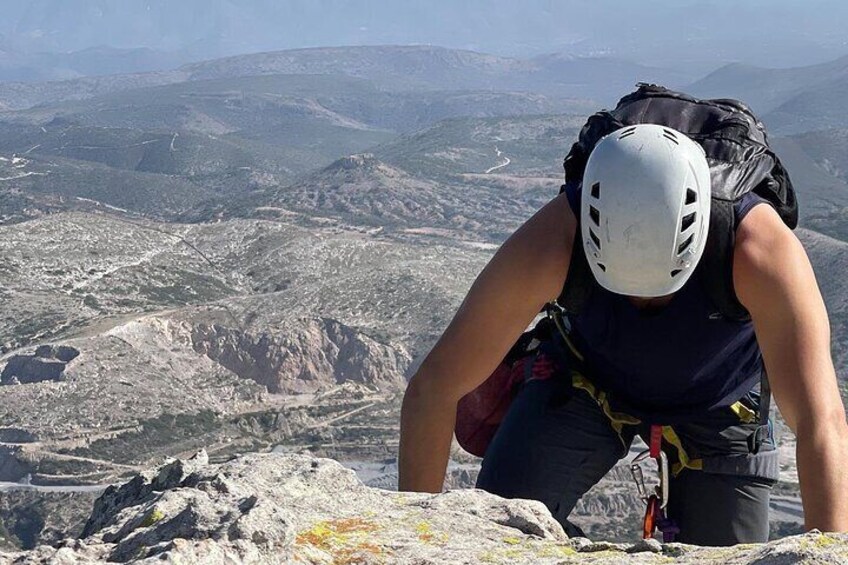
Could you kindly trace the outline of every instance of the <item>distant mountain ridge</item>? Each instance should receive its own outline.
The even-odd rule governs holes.
[[[774,69],[736,63],[729,64],[718,69],[687,87],[693,93],[703,97],[716,97],[727,96],[728,91],[733,91],[734,95],[746,101],[756,112],[761,113],[773,110],[779,105],[803,91],[813,89],[848,76],[848,55],[820,64],[798,67]]]
[[[455,88],[460,89],[473,81],[477,83],[506,72],[531,70],[534,66],[529,61],[464,50],[451,49],[435,46],[388,45],[384,46],[363,46],[308,48],[234,56],[186,65],[181,68],[192,80],[268,74],[339,74],[373,79],[381,76],[385,80],[408,81],[411,86],[430,88],[435,84],[442,84],[446,81],[460,81]]]
[[[386,92],[365,79],[338,75],[262,75],[246,77],[206,79],[138,88],[0,114],[0,157],[7,163],[17,155],[26,155],[27,168],[0,175],[14,181],[21,193],[7,195],[8,221],[20,221],[35,212],[55,209],[56,202],[46,202],[46,196],[77,197],[169,220],[220,193],[225,199],[255,189],[284,186],[343,157],[392,141],[402,132],[430,126],[442,119],[458,116],[498,116],[590,111],[595,105],[587,101],[548,97],[533,93],[485,91]],[[479,172],[497,164],[495,158]]]
[[[516,91],[540,93],[563,98],[597,100],[596,104],[611,104],[640,81],[653,82],[688,91],[700,97],[735,97],[743,100],[762,116],[790,103],[781,113],[809,119],[810,112],[825,106],[833,109],[825,113],[826,119],[841,119],[839,93],[845,90],[848,79],[848,55],[822,64],[784,69],[771,69],[736,63],[725,66],[694,82],[694,77],[683,72],[637,64],[611,56],[575,56],[555,53],[526,59],[506,57],[473,51],[423,45],[378,45],[365,46],[309,48],[241,55],[187,64],[176,70],[82,78],[55,82],[35,83],[0,82],[0,108],[21,109],[61,100],[77,100],[144,87],[214,79],[233,79],[250,76],[311,74],[348,76],[368,80],[381,90],[414,92],[446,90]],[[826,93],[809,108],[792,108],[793,100],[804,93],[820,91]],[[0,69],[4,63],[0,52]]]
[[[638,81],[660,82],[673,85],[682,85],[694,78],[678,71],[649,67],[610,57],[568,57],[553,55],[529,59],[510,58],[471,51],[429,46],[364,46],[302,49],[242,55],[186,65],[174,71],[111,76],[107,78],[90,77],[54,83],[0,83],[0,105],[20,109],[63,99],[79,99],[131,89],[139,86],[169,84],[180,82],[262,75],[327,74],[365,78],[384,90],[470,90],[531,91],[566,98],[607,99],[611,93],[628,90]]]
[[[837,127],[848,127],[848,114],[843,101],[848,88],[848,56],[844,56],[822,64],[784,69],[770,69],[739,64],[727,65],[685,88],[694,95],[705,98],[736,98],[745,101],[775,133],[785,134]]]

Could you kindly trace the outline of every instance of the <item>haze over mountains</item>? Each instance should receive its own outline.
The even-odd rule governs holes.
[[[525,57],[555,52],[578,57],[604,55],[652,66],[673,66],[683,72],[704,73],[727,61],[761,65],[796,66],[829,60],[842,54],[846,6],[835,0],[821,0],[810,6],[789,0],[733,2],[729,0],[690,2],[652,0],[638,4],[609,0],[593,2],[532,0],[518,3],[501,0],[475,0],[459,3],[442,0],[394,2],[387,0],[352,1],[346,0],[187,0],[176,4],[162,0],[126,0],[117,4],[106,0],[4,0],[0,28],[0,80],[60,79],[72,76],[171,69],[185,62],[263,51],[333,45],[428,44]]]
[[[404,381],[444,328],[477,273],[506,236],[559,191],[562,159],[588,114],[628,92],[636,80],[661,80],[703,96],[742,97],[769,125],[775,150],[786,163],[800,196],[802,229],[797,232],[809,251],[831,314],[835,359],[843,384],[848,378],[848,295],[843,274],[848,256],[848,123],[837,102],[848,94],[848,83],[840,78],[846,60],[782,70],[733,65],[702,77],[604,58],[508,57],[438,47],[376,46],[267,52],[188,64],[174,70],[35,83],[0,83],[0,296],[5,306],[0,315],[0,480],[66,485],[110,483],[167,455],[185,455],[204,446],[218,462],[240,452],[280,449],[332,456],[360,469],[379,467],[374,484],[391,486]],[[636,498],[622,472],[609,477],[579,508],[589,530],[608,537],[631,536]],[[25,545],[59,535],[42,521],[60,502],[44,499],[0,512],[0,534],[8,544]],[[798,528],[797,486],[791,440],[786,442],[782,492],[789,498],[773,522],[774,535]],[[473,484],[474,459],[456,450],[451,485]]]

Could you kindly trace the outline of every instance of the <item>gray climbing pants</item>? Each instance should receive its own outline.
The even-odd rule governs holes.
[[[486,451],[476,487],[509,498],[527,498],[542,501],[572,536],[581,532],[567,519],[581,496],[600,480],[627,452],[637,434],[647,437],[648,427],[639,424],[614,426],[608,414],[593,396],[564,378],[529,381],[523,385]],[[771,436],[755,450],[749,445],[751,435],[758,426],[757,422],[742,423],[738,415],[728,408],[726,413],[714,414],[704,420],[673,426],[678,442],[685,450],[685,455],[664,441],[663,446],[679,472],[670,480],[668,515],[681,529],[676,541],[701,545],[715,546],[767,541],[769,532],[768,513],[770,492],[778,476],[777,452]],[[681,465],[682,457],[689,465]]]

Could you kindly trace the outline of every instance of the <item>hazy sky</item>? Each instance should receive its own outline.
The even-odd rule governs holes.
[[[608,54],[657,65],[713,65],[734,60],[769,66],[790,66],[822,61],[848,53],[848,3],[839,1],[736,0],[449,0],[0,0],[0,48],[23,52],[45,51],[64,52],[99,46],[141,47],[182,53],[193,58],[209,58],[229,54],[326,45],[427,43],[510,55],[527,56],[556,51],[579,55]]]

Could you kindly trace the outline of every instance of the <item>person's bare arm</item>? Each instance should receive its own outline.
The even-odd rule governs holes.
[[[769,206],[756,206],[743,221],[737,233],[734,262],[734,282],[739,299],[750,312],[775,398],[783,416],[797,438],[796,452],[806,528],[817,528],[826,531],[848,531],[848,426],[830,353],[830,330],[826,310],[809,260],[800,242]]]
[[[443,485],[459,399],[482,383],[498,365],[516,340],[544,305],[559,295],[567,272],[576,221],[564,196],[560,196],[541,209],[506,241],[478,277],[446,330],[410,381],[403,400],[399,454],[399,491],[440,492]]]

